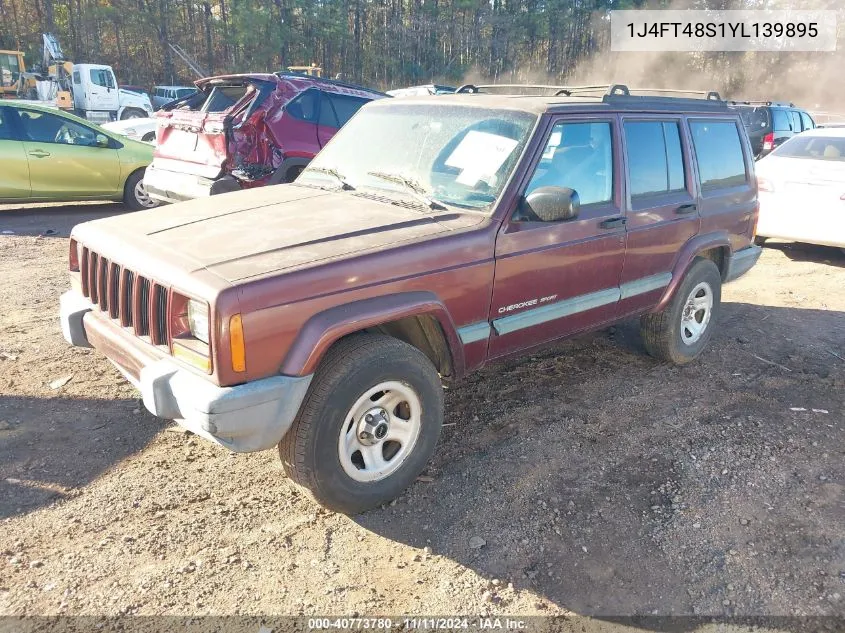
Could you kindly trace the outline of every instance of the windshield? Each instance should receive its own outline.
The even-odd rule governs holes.
[[[487,211],[497,199],[521,155],[537,117],[520,112],[431,103],[393,105],[385,107],[365,107],[346,124],[311,163],[297,181],[301,183],[338,186],[341,179],[347,189],[374,189],[393,195],[431,201],[433,209],[437,203]]]
[[[829,161],[845,161],[845,137],[826,137],[811,135],[813,136],[795,136],[774,150],[773,154],[782,157],[815,159]]]

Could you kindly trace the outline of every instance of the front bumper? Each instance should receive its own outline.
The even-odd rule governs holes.
[[[733,281],[748,272],[757,262],[762,252],[762,248],[753,244],[735,252],[729,258],[727,270],[725,278],[725,282]]]
[[[61,295],[60,307],[62,331],[67,341],[74,346],[93,347],[103,352],[141,392],[145,408],[158,417],[174,420],[188,430],[237,452],[252,452],[275,447],[290,427],[306,394],[312,376],[274,376],[231,387],[221,387],[179,366],[171,359],[145,353],[137,346],[129,347],[122,339],[130,335],[93,313],[93,305],[72,290]]]
[[[152,199],[160,202],[171,203],[223,193],[240,190],[240,185],[234,177],[228,175],[213,179],[188,173],[184,173],[156,168],[151,165],[146,168],[143,182],[145,190]]]

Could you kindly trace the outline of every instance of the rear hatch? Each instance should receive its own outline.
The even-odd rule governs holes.
[[[158,169],[189,174],[213,179],[230,172],[242,161],[265,166],[267,171],[273,171],[272,143],[254,143],[257,138],[265,139],[269,132],[262,123],[268,100],[273,100],[278,82],[273,75],[233,75],[208,78],[195,82],[199,92],[167,104],[157,113],[158,125],[154,165]],[[236,156],[238,149],[246,144],[252,147],[251,156]]]
[[[748,134],[751,145],[755,155],[762,150],[764,136],[772,131],[772,124],[769,107],[763,106],[735,106],[741,117],[744,126]]]

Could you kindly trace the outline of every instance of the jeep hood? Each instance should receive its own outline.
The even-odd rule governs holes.
[[[479,223],[484,217],[474,214],[440,212],[433,214],[422,208],[408,208],[347,192],[337,193],[295,185],[279,185],[219,195],[90,222],[79,226],[73,233],[96,250],[98,242],[122,240],[132,247],[150,253],[187,272],[204,269],[230,283],[295,268],[306,267],[368,250],[395,246]]]

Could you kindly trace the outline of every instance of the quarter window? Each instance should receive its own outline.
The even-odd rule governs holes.
[[[366,104],[369,100],[352,96],[335,94],[330,94],[329,96],[335,112],[340,127],[346,124],[362,106]]]
[[[612,148],[610,123],[601,122],[597,123],[557,123],[550,134],[548,143],[537,169],[526,190],[527,194],[540,187],[550,186],[567,187],[577,191],[581,205],[608,202],[612,199],[613,181]]]
[[[702,189],[706,190],[717,189],[741,185],[747,182],[743,152],[738,130],[735,122],[721,121],[690,121],[690,128],[699,169],[699,176]]]
[[[684,168],[678,123],[674,121],[631,121],[623,123],[626,141],[626,150],[632,197],[685,190]]]

